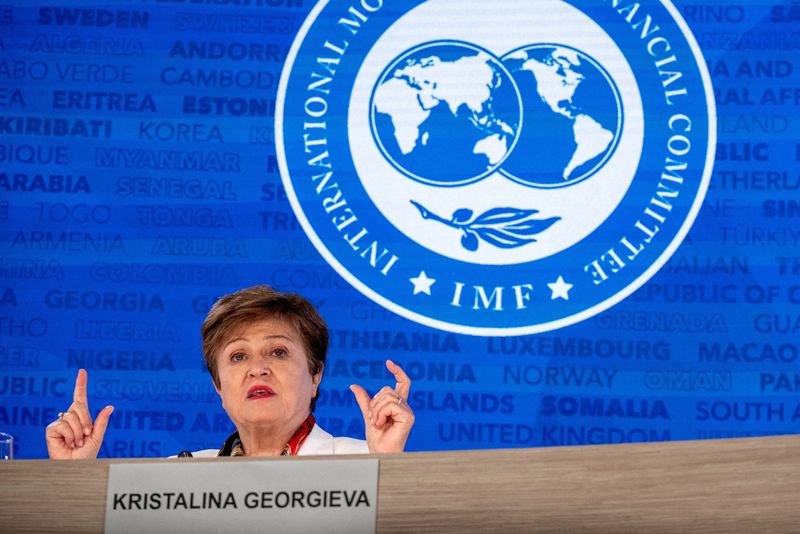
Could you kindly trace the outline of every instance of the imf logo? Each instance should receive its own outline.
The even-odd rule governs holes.
[[[694,40],[672,5],[664,2],[498,0],[491,3],[437,0],[396,3],[378,0],[320,2],[304,24],[290,52],[280,84],[276,120],[276,145],[284,184],[301,225],[322,255],[341,275],[370,298],[408,319],[449,331],[479,335],[515,335],[541,332],[579,322],[619,302],[647,281],[675,251],[691,226],[708,186],[715,142],[715,116],[708,72]]]

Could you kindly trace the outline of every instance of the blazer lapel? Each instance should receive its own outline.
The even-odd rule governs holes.
[[[297,456],[314,455],[334,455],[334,444],[333,437],[328,433],[320,428],[319,425],[315,425],[311,432],[303,444],[298,452]]]

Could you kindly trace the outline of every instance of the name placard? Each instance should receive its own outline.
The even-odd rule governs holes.
[[[348,459],[344,460],[214,462],[134,463],[110,465],[106,506],[105,531],[110,533],[143,532],[151,531],[203,533],[207,532],[244,531],[249,528],[278,533],[325,532],[374,533],[376,521],[378,466],[378,459]]]

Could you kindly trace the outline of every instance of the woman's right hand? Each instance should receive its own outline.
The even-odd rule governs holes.
[[[107,406],[98,414],[94,424],[89,411],[87,396],[88,375],[85,369],[80,369],[77,375],[73,397],[73,401],[68,410],[46,428],[46,441],[49,458],[54,459],[89,459],[97,457],[108,424],[109,418],[114,409],[111,405]]]

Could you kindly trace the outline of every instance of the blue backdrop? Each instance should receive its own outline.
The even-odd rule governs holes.
[[[567,327],[527,336],[470,336],[424,326],[392,313],[354,288],[323,259],[296,219],[280,176],[274,124],[279,76],[296,33],[313,7],[311,0],[56,2],[6,0],[0,8],[0,428],[16,436],[18,458],[46,457],[43,430],[70,402],[76,369],[88,369],[91,408],[116,405],[101,456],[167,456],[181,450],[217,447],[231,429],[204,366],[199,348],[199,324],[217,296],[260,282],[306,295],[327,319],[333,337],[317,415],[321,425],[334,434],[363,437],[363,423],[348,387],[353,381],[373,390],[392,381],[382,362],[389,357],[402,364],[414,382],[410,402],[418,417],[409,450],[521,447],[739,437],[799,432],[800,426],[800,311],[800,255],[798,251],[800,204],[800,5],[788,2],[676,2],[703,51],[713,83],[717,109],[717,158],[705,201],[685,241],[660,271],[632,295],[604,312]]]

